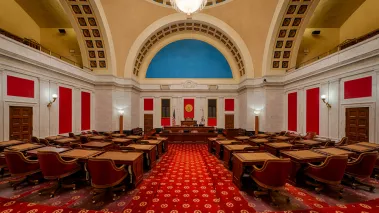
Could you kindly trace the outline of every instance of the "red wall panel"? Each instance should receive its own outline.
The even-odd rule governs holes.
[[[161,126],[170,126],[171,124],[170,125],[171,121],[170,123],[171,118],[161,118]]]
[[[208,126],[217,126],[217,118],[208,118]]]
[[[183,108],[184,114],[184,118],[194,118],[194,109],[195,111],[194,104],[195,100],[193,99],[184,99],[184,110]],[[186,106],[188,105],[192,106],[192,111],[188,112],[186,110]]]
[[[234,99],[225,99],[225,111],[234,111]]]
[[[320,92],[319,88],[314,88],[306,91],[306,131],[309,132],[316,132],[316,134],[319,134],[319,110],[320,96]]]
[[[349,81],[344,82],[344,98],[347,99],[358,98],[371,97],[372,95],[372,76],[368,76],[370,77],[361,78]]]
[[[154,107],[153,103],[153,99],[151,98],[147,98],[145,99],[144,100],[144,110],[147,111],[152,111]]]
[[[72,131],[72,90],[68,88],[63,87],[59,87],[59,97],[58,95],[59,103],[59,134],[67,133]]]
[[[288,130],[293,131],[297,131],[297,92],[293,92],[295,93],[289,93],[288,96]]]
[[[29,98],[34,98],[34,82],[35,81],[22,78],[11,76],[8,75],[7,78],[7,95],[9,96],[13,96]]]
[[[81,92],[81,130],[90,130],[91,118],[91,94],[87,92]]]

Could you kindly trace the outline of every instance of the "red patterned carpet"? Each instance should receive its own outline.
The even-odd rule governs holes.
[[[312,213],[334,213],[379,212],[379,194],[368,192],[364,190],[353,190],[346,187],[343,200],[338,200],[332,192],[327,191],[319,195],[309,189],[297,188],[287,184],[286,189],[286,194],[292,198],[290,203],[283,202],[278,206],[272,206],[266,198],[261,199],[253,197],[251,191],[240,192],[232,182],[232,173],[224,168],[221,161],[208,153],[206,144],[170,144],[168,153],[161,157],[160,161],[150,173],[146,174],[143,182],[134,190],[129,191],[114,202],[108,201],[95,204],[91,204],[91,187],[84,186],[75,191],[66,191],[53,198],[38,195],[38,190],[47,187],[50,183],[45,183],[35,186],[25,186],[13,191],[5,178],[0,184],[0,207],[0,213],[88,213],[103,212],[146,213],[220,213],[277,212],[298,213],[304,212]]]

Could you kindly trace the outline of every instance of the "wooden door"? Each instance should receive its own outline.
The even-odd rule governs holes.
[[[153,114],[144,114],[144,132],[146,133],[151,130],[153,129]]]
[[[363,108],[347,108],[346,111],[346,135],[349,139],[349,143],[352,143],[362,141],[369,141],[369,110],[368,106]]]
[[[10,120],[9,124],[10,134],[10,140],[21,140],[25,139],[30,140],[32,135],[33,127],[33,112],[32,107],[10,107],[10,116],[9,114]]]
[[[227,114],[229,115],[225,115],[225,129],[234,129],[234,114]]]

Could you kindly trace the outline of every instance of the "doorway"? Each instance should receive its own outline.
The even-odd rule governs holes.
[[[364,141],[369,141],[369,108],[367,107],[362,107],[360,108],[346,108],[346,135],[351,143],[359,142]]]
[[[225,116],[225,129],[234,129],[234,114],[228,114],[226,115]]]
[[[9,118],[10,118],[9,124],[10,136],[10,140],[23,140],[25,139],[30,140],[32,135],[33,129],[33,108],[31,107],[22,107],[10,106]]]
[[[146,133],[153,129],[153,114],[144,114],[144,132]]]

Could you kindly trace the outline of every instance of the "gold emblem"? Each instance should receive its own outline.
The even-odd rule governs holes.
[[[185,107],[186,112],[192,112],[193,110],[193,106],[189,104],[188,103]]]

